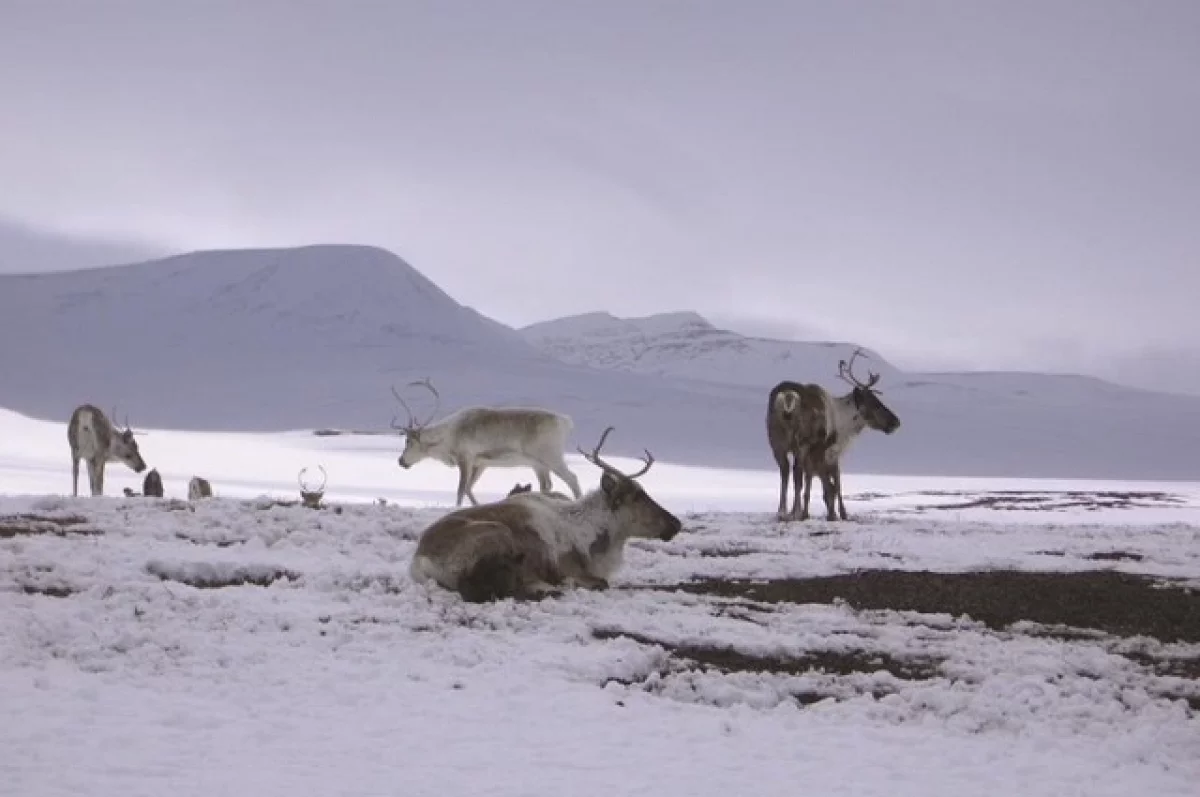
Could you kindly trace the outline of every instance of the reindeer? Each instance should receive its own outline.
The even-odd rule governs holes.
[[[828,394],[818,385],[801,383],[785,380],[776,385],[769,393],[766,420],[768,441],[779,470],[780,482],[778,506],[776,516],[779,520],[808,520],[813,471],[811,467],[810,450],[815,446],[823,449],[829,435],[826,408]],[[786,511],[789,465],[793,483],[793,505],[790,513]],[[803,500],[801,495],[803,481]]]
[[[575,500],[551,500],[541,494],[521,491],[494,503],[458,509],[435,521],[423,531],[410,564],[410,576],[419,584],[433,583],[459,593],[466,601],[477,602],[513,597],[520,599],[540,597],[557,592],[561,586],[603,590],[622,563],[625,542],[632,537],[670,540],[682,529],[680,520],[653,500],[635,480],[647,472],[655,461],[648,450],[638,473],[624,474],[604,461],[599,453],[613,427],[609,426],[591,453],[578,449],[585,459],[603,470],[599,488]]]
[[[162,498],[164,495],[163,483],[160,475],[156,469],[151,469],[147,474],[143,483],[143,495],[147,497],[155,497]]]
[[[440,405],[440,395],[427,378],[409,384],[426,387],[434,395],[435,407],[428,417],[420,422],[393,385],[391,392],[408,414],[408,420],[400,425],[394,416],[391,427],[405,435],[405,447],[397,463],[407,470],[424,459],[431,458],[459,470],[456,506],[461,506],[465,496],[475,507],[478,503],[472,489],[487,467],[533,467],[542,493],[551,492],[551,473],[560,477],[569,487],[576,500],[582,495],[577,479],[563,459],[566,440],[574,427],[571,417],[540,408],[523,408],[468,407],[457,410],[436,423],[431,423]]]
[[[189,482],[188,489],[188,500],[193,501],[205,498],[211,498],[213,494],[210,482],[204,478],[193,476]]]
[[[814,476],[820,476],[828,520],[847,519],[841,488],[840,457],[865,428],[869,427],[890,435],[901,425],[899,419],[878,397],[877,385],[881,375],[868,371],[868,382],[862,383],[852,374],[853,362],[863,352],[857,347],[849,361],[839,360],[838,376],[852,385],[851,393],[835,397],[819,385],[783,381],[771,391],[768,403],[767,427],[770,445],[780,470],[780,498],[776,516],[780,519],[808,519],[811,485]],[[785,512],[789,453],[793,456],[792,468],[794,499],[791,514]],[[803,480],[803,501],[799,500]]]
[[[86,461],[91,492],[91,496],[102,496],[104,489],[104,473],[107,462],[122,462],[136,473],[142,473],[146,467],[127,419],[123,430],[117,428],[99,408],[90,404],[82,404],[74,410],[69,420],[67,433],[72,461],[73,496],[78,496],[79,464],[81,459]]]
[[[840,459],[850,445],[864,429],[869,428],[891,435],[902,425],[899,419],[878,397],[879,390],[874,387],[880,379],[880,374],[869,372],[865,384],[855,377],[852,370],[855,359],[862,354],[862,349],[856,348],[849,361],[839,360],[838,376],[852,386],[851,392],[838,398],[826,393],[826,415],[829,433],[824,445],[809,449],[807,467],[820,476],[828,520],[848,520],[842,494]],[[837,515],[833,512],[836,498]]]

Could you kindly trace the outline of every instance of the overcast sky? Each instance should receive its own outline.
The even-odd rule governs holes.
[[[1104,374],[1134,367],[1200,388],[1200,358],[1183,378],[1169,357],[1200,348],[1200,4],[1183,0],[788,2],[567,0],[484,2],[82,0],[0,0],[0,217],[52,230],[117,237],[176,249],[337,242],[377,243],[403,256],[459,300],[511,325],[600,308],[624,315],[690,308],[749,331],[849,339],[872,346],[904,367],[1064,368]]]

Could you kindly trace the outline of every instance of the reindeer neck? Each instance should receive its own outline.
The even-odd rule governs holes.
[[[838,440],[835,445],[843,449],[866,428],[866,421],[854,401],[853,392],[833,398],[833,403],[835,407],[834,424]]]

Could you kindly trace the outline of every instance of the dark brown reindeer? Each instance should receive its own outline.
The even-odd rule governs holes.
[[[156,497],[160,498],[164,497],[164,489],[161,477],[157,469],[151,469],[147,474],[143,483],[143,495],[147,497]]]
[[[842,493],[840,460],[847,449],[864,429],[869,428],[891,435],[902,425],[897,415],[881,401],[876,385],[881,375],[868,371],[867,382],[862,382],[853,375],[854,360],[863,353],[857,347],[849,361],[839,360],[839,377],[853,386],[851,392],[841,397],[829,396],[827,420],[830,433],[825,445],[811,448],[808,453],[807,467],[821,478],[823,495],[828,520],[848,520]],[[835,516],[834,507],[835,499],[837,511]]]
[[[808,466],[811,461],[810,451],[815,445],[822,448],[828,443],[827,395],[823,388],[814,384],[803,384],[787,380],[776,385],[769,393],[766,420],[768,441],[780,475],[779,498],[776,516],[781,520],[806,520],[809,516],[809,504],[813,472]],[[787,493],[790,470],[793,484],[793,503],[791,511],[787,512]]]
[[[564,586],[603,590],[622,563],[625,543],[631,537],[670,540],[682,529],[679,519],[658,504],[635,480],[648,471],[655,460],[647,450],[643,468],[634,474],[624,474],[601,459],[600,450],[613,427],[606,428],[593,452],[579,452],[603,471],[599,487],[578,499],[555,500],[537,492],[518,492],[496,502],[456,510],[435,521],[422,533],[410,565],[410,575],[417,583],[437,585],[460,594],[466,601],[477,602],[508,598],[535,598],[554,593]]]
[[[426,419],[419,421],[393,386],[391,392],[408,414],[408,420],[401,424],[394,417],[391,426],[405,436],[405,448],[398,460],[399,467],[407,469],[428,457],[460,471],[455,505],[460,507],[465,499],[477,506],[473,487],[488,467],[530,467],[534,470],[542,493],[551,493],[551,473],[563,480],[576,499],[582,495],[577,478],[566,465],[564,455],[566,441],[573,428],[572,418],[546,409],[527,407],[468,407],[459,409],[434,424],[438,403]],[[439,393],[427,378],[409,384],[426,387],[440,403]]]
[[[126,417],[124,430],[118,429],[100,409],[90,404],[82,404],[74,410],[69,420],[67,433],[71,454],[72,464],[73,496],[78,496],[79,464],[81,459],[86,462],[90,488],[92,496],[103,496],[105,467],[108,462],[122,462],[136,473],[141,473],[147,468]]]

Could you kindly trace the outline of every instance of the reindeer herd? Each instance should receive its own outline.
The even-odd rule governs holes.
[[[391,391],[408,416],[402,424],[393,416],[391,427],[406,437],[398,465],[405,470],[428,458],[459,470],[455,509],[423,529],[408,571],[415,582],[436,584],[471,601],[540,597],[568,587],[603,590],[620,566],[626,541],[634,537],[670,540],[682,529],[681,520],[658,504],[637,482],[655,462],[648,450],[641,470],[627,475],[604,461],[599,454],[613,427],[606,428],[592,452],[577,449],[584,459],[602,471],[599,487],[585,494],[564,459],[566,441],[574,427],[571,417],[542,408],[466,407],[435,421],[441,397],[428,378],[410,383],[431,392],[435,408],[420,422],[394,386]],[[879,399],[878,374],[869,372],[865,383],[854,376],[853,365],[861,351],[838,363],[838,376],[852,386],[849,393],[836,397],[818,384],[782,381],[769,391],[766,419],[767,440],[780,473],[778,520],[808,520],[812,480],[820,478],[827,520],[847,519],[842,493],[840,458],[866,427],[891,435],[900,427],[900,419]],[[72,413],[67,432],[72,457],[73,495],[78,495],[79,461],[86,461],[92,496],[103,495],[105,464],[121,461],[138,474],[147,469],[127,419],[120,430],[96,407],[86,403]],[[472,489],[487,467],[531,467],[540,489],[518,484],[501,500],[480,505]],[[156,470],[150,470],[143,486],[143,495],[162,497],[162,482]],[[194,476],[189,485],[189,500],[212,496],[209,482]],[[305,504],[318,509],[324,484],[316,492],[306,487],[301,473],[301,489]],[[571,489],[571,497],[552,490],[551,475],[557,475]],[[792,509],[786,510],[789,474],[793,490]]]

